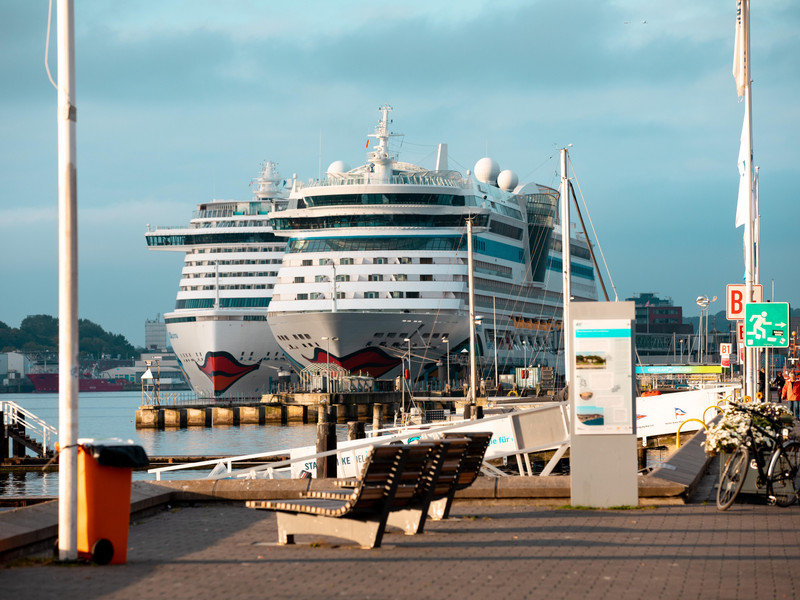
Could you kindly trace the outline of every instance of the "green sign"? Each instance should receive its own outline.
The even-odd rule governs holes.
[[[745,308],[745,347],[788,347],[789,337],[788,333],[789,327],[789,303],[746,303]]]

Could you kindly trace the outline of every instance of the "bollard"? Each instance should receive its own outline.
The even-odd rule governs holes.
[[[335,423],[323,422],[319,422],[317,427],[316,454],[336,449],[336,428]],[[317,460],[317,478],[336,477],[336,454]]]
[[[484,407],[480,405],[479,404],[476,408],[476,418],[479,419],[483,419],[484,417]]]
[[[378,403],[373,404],[373,413],[372,430],[377,431],[383,428],[383,405]]]
[[[352,440],[363,439],[366,437],[365,432],[365,423],[357,421],[351,421],[347,423],[348,431],[348,440]]]
[[[464,405],[464,409],[463,416],[464,420],[471,420],[472,408],[470,404],[466,404]]]

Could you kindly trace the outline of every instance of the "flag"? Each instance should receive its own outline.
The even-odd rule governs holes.
[[[736,82],[737,92],[739,97],[744,96],[746,86],[749,82],[749,58],[747,54],[748,47],[747,32],[745,25],[748,18],[749,20],[749,14],[744,13],[749,10],[746,0],[737,0],[737,11],[735,37],[733,68],[733,75]]]
[[[748,182],[748,165],[751,160],[750,143],[750,132],[748,115],[746,111],[744,119],[740,142],[740,149],[738,159],[738,166],[740,177],[736,213],[735,227],[737,228],[747,223],[747,213],[752,211],[752,204],[751,200],[752,192],[752,181]]]
[[[370,140],[368,139],[365,146],[365,149],[369,147],[370,143]]]
[[[674,407],[675,414],[676,418],[686,416],[686,412],[680,408],[676,407]]]

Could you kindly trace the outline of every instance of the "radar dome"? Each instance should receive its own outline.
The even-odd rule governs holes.
[[[497,177],[497,186],[502,189],[511,192],[516,188],[519,182],[519,178],[515,172],[507,169],[500,172]]]
[[[494,185],[496,183],[497,177],[500,171],[500,166],[495,160],[489,157],[485,157],[476,162],[474,169],[474,174],[477,180],[486,183]]]
[[[346,172],[350,170],[350,168],[343,160],[338,160],[331,163],[325,172],[329,175],[341,174]]]

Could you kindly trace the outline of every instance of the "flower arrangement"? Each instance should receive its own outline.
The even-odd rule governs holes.
[[[782,423],[791,429],[794,420],[790,412],[777,403],[764,402],[747,404],[744,411],[739,405],[731,403],[722,413],[722,418],[717,422],[709,426],[706,435],[706,439],[702,444],[706,452],[712,455],[718,452],[733,452],[744,441],[751,418],[758,427],[762,428],[764,432],[754,427],[752,431],[755,444],[760,446],[770,441],[770,436],[778,436],[781,431],[776,431],[773,422]]]

